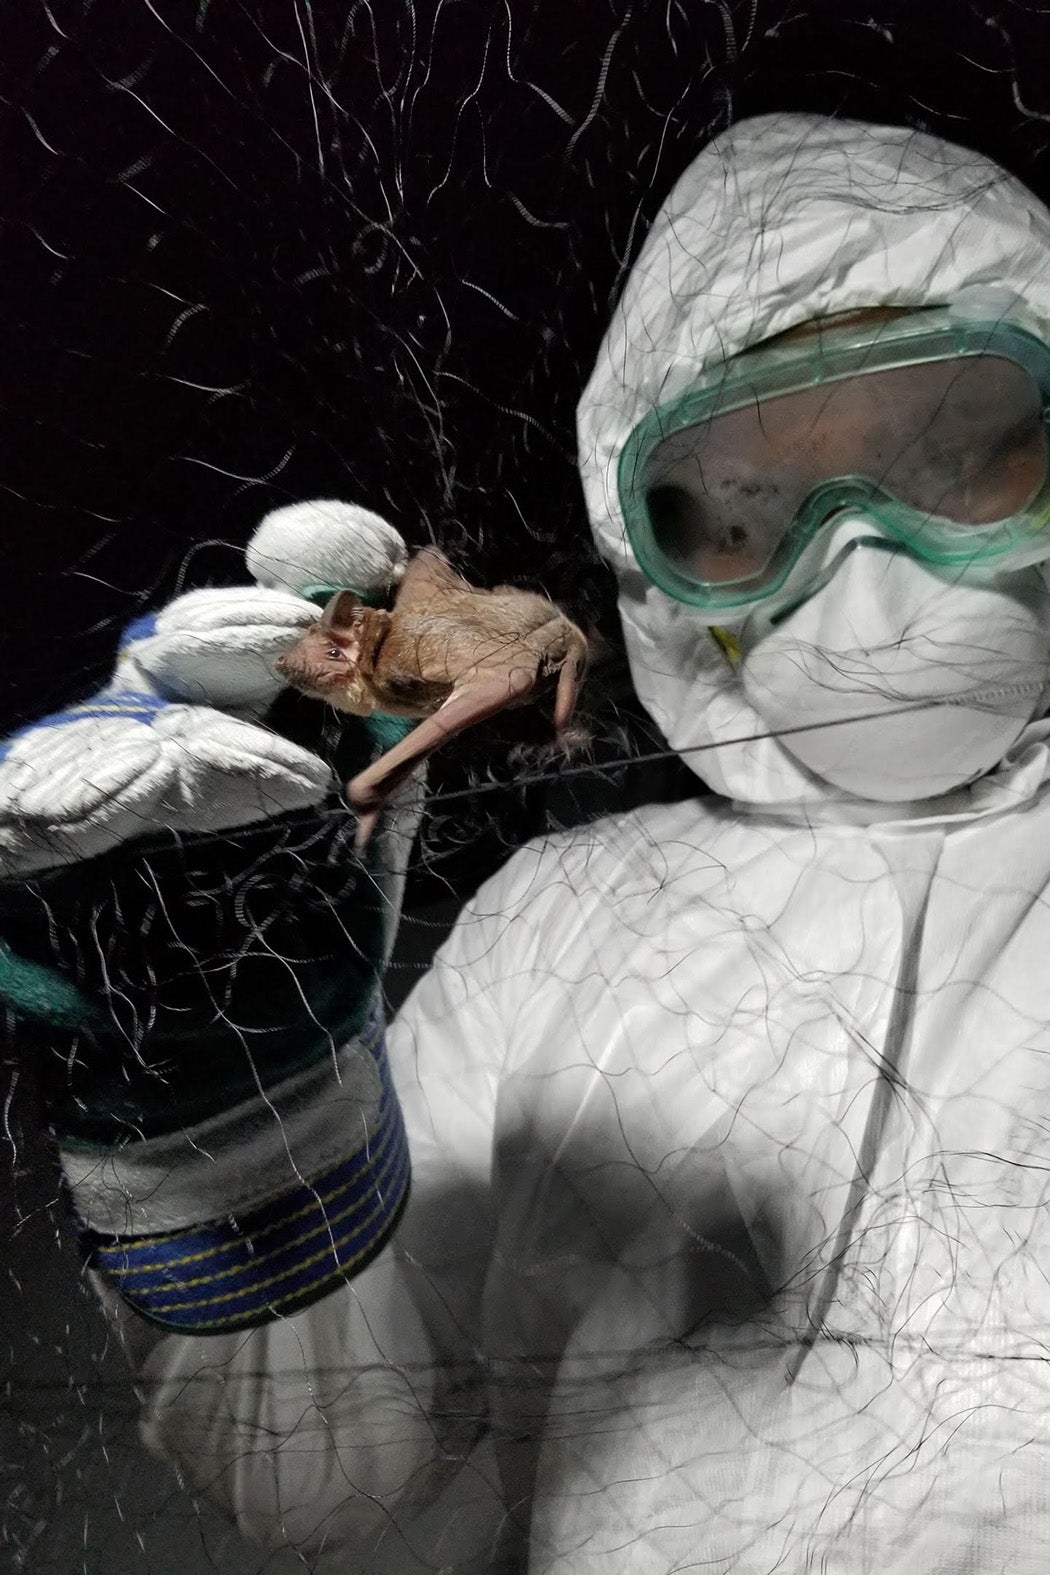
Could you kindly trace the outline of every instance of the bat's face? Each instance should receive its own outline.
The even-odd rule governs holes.
[[[333,691],[345,687],[351,674],[351,668],[346,651],[335,641],[330,632],[315,624],[306,631],[296,643],[275,662],[276,669],[294,687],[316,698],[330,699]]]
[[[327,615],[306,630],[299,640],[275,662],[275,668],[290,685],[311,697],[325,701],[338,709],[361,715],[368,715],[376,708],[370,685],[361,670],[361,652],[368,610],[359,608],[356,616],[346,616],[337,628]]]

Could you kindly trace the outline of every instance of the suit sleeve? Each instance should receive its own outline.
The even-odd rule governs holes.
[[[176,1466],[185,1485],[230,1516],[248,1539],[270,1551],[289,1544],[324,1570],[383,1569],[374,1559],[405,1544],[432,1560],[434,1526],[486,1548],[503,1514],[493,1468],[485,1456],[486,1400],[480,1355],[485,1344],[481,1310],[491,1245],[490,1175],[496,1094],[504,1049],[500,948],[500,891],[489,888],[482,903],[490,918],[469,907],[388,1032],[389,1057],[413,1158],[411,1191],[393,1238],[364,1270],[303,1310],[251,1330],[203,1337],[162,1333],[138,1318],[103,1285],[99,1290],[120,1327],[142,1399],[141,1430],[149,1449]]]

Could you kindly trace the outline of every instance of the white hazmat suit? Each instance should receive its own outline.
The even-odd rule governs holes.
[[[525,847],[475,898],[389,1033],[413,1157],[413,1197],[393,1244],[350,1286],[297,1316],[243,1335],[192,1340],[130,1325],[150,1442],[268,1546],[291,1541],[322,1569],[382,1568],[375,1546],[414,1545],[419,1568],[457,1567],[439,1538],[422,1545],[415,1519],[458,1474],[463,1502],[501,1504],[526,1533],[531,1574],[817,1575],[1043,1575],[1050,1566],[1050,790],[1050,723],[1033,719],[993,772],[943,799],[876,806],[825,786],[769,734],[706,625],[642,578],[627,544],[614,485],[618,455],[635,422],[710,365],[812,317],[858,307],[939,304],[969,285],[1007,286],[1050,324],[1050,217],[1025,189],[977,156],[905,130],[782,115],[741,123],[704,150],[670,195],[634,267],[579,408],[580,462],[595,536],[620,579],[623,623],[637,692],[676,748],[715,795],[626,815]],[[485,1430],[495,1445],[500,1481],[475,1441]]]

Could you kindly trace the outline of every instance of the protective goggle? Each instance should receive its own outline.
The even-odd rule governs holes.
[[[673,402],[653,410],[633,431],[619,459],[618,490],[630,542],[643,571],[659,588],[719,621],[798,594],[810,567],[819,573],[815,543],[823,525],[842,511],[859,512],[890,540],[929,565],[1011,570],[1050,558],[1050,468],[1046,417],[1050,404],[1050,349],[1034,333],[1001,315],[990,322],[967,318],[954,307],[927,309],[887,321],[826,328],[743,353]]]

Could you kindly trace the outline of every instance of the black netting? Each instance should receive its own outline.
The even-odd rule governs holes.
[[[355,862],[352,821],[342,804],[211,840],[152,825],[143,847],[7,888],[0,900],[2,946],[71,977],[105,1013],[102,1035],[7,1012],[0,1201],[0,1567],[34,1575],[317,1571],[786,1572],[1043,1569],[1050,1555],[1045,1513],[1044,1293],[1045,1055],[1041,859],[1011,830],[1001,851],[955,858],[917,837],[896,863],[865,843],[835,864],[819,832],[761,830],[763,866],[723,805],[697,831],[686,815],[704,777],[677,758],[631,689],[610,576],[591,539],[577,469],[575,410],[618,295],[667,190],[714,133],[752,114],[798,110],[911,127],[980,149],[1050,199],[1050,16],[1041,4],[814,0],[502,0],[268,0],[261,4],[156,0],[7,0],[4,10],[1,362],[5,375],[2,733],[85,698],[109,676],[122,628],[187,588],[244,581],[243,546],[264,513],[302,498],[346,498],[395,522],[412,548],[436,542],[475,583],[540,587],[601,643],[572,757],[552,748],[550,699],[484,725],[436,756],[384,996],[391,1016],[424,976],[432,990],[394,1055],[417,1176],[398,1263],[351,1284],[335,1328],[278,1320],[250,1346],[231,1335],[165,1356],[98,1299],[73,1233],[52,1137],[127,1145],[276,1083],[358,1027],[390,913],[389,891]],[[269,720],[347,774],[361,762],[333,719],[286,697]],[[907,1057],[928,1041],[988,1052],[943,1106],[943,1063],[911,1078]],[[532,838],[529,851],[427,974],[464,901]],[[953,1542],[976,1497],[1003,1506],[996,1529]],[[776,1156],[729,1174],[741,1131],[767,1136]],[[521,1056],[493,1073],[494,1045],[510,1021]],[[995,1242],[969,1213],[1002,1207]],[[562,1035],[566,1052],[553,1070],[538,1048]],[[772,1420],[793,1381],[791,1426]],[[890,979],[893,1010],[867,993]]]

